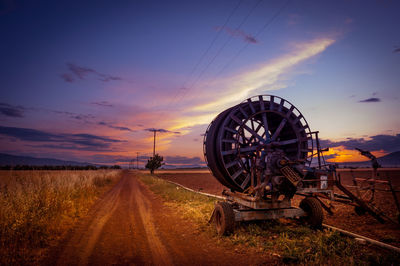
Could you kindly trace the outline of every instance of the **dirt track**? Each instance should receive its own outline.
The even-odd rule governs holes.
[[[242,252],[238,253],[230,248],[218,243],[213,239],[199,233],[189,221],[184,220],[172,210],[162,204],[162,200],[147,189],[137,178],[136,173],[125,171],[120,181],[93,206],[87,217],[82,219],[61,244],[52,251],[45,264],[72,265],[107,265],[111,264],[126,265],[186,265],[190,264],[215,265],[244,265],[265,263],[265,257],[259,255],[255,256]]]

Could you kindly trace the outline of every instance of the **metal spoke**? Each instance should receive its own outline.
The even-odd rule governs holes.
[[[285,125],[287,121],[285,118],[281,121],[281,122],[271,138],[272,142],[273,140],[274,142],[279,135],[281,131]]]
[[[285,101],[284,99],[281,99],[278,109],[278,112],[281,112]]]
[[[223,156],[232,154],[236,154],[237,152],[237,150],[236,149],[232,149],[234,150],[222,151],[221,153]]]
[[[258,124],[257,128],[256,128],[255,132],[257,132],[261,129],[262,125],[263,124]],[[250,138],[250,142],[254,139],[254,135],[253,134]]]
[[[275,105],[274,100],[274,96],[271,96],[270,99],[270,108],[268,109],[273,110],[274,108],[274,103]]]
[[[228,131],[234,134],[237,134],[239,132],[235,130],[228,127],[224,127],[224,130]]]
[[[242,120],[241,120],[236,116],[232,114],[231,116],[232,120],[233,120],[248,131],[254,136],[260,140],[260,141],[264,141],[264,139],[248,126],[249,125],[243,124]]]
[[[300,120],[300,119],[304,117],[301,115],[297,117],[292,123],[296,125]]]
[[[237,179],[235,178],[238,178],[243,171],[241,168],[240,170],[239,170],[232,175],[232,179],[235,180]]]
[[[270,138],[269,132],[268,129],[268,124],[267,119],[266,112],[262,112],[262,116],[263,124],[266,136],[266,140],[269,140]],[[261,111],[265,111],[265,107],[264,102],[262,96],[259,96],[260,104]]]
[[[267,117],[265,111],[262,115],[263,123],[265,131],[266,139],[266,140],[270,140],[270,137],[268,128]]]
[[[292,105],[289,110],[287,114],[286,113],[286,118],[289,119],[292,113],[295,108],[293,105]]]
[[[239,160],[237,159],[225,165],[227,169],[228,168],[229,168],[233,166],[238,164],[239,162]]]
[[[293,144],[298,142],[298,139],[293,139],[289,140],[282,141],[276,142],[280,145],[286,145]]]
[[[250,108],[253,114],[256,112],[252,102],[251,99],[249,99],[247,100]]]
[[[247,174],[245,179],[241,185],[240,185],[242,189],[246,189],[245,188],[249,182],[250,180],[250,174]]]
[[[240,147],[240,152],[242,153],[246,153],[251,151],[255,151],[257,150],[257,146],[247,146],[249,147],[241,148]]]
[[[253,130],[255,129],[254,126],[254,122],[255,121],[251,120],[251,125]],[[259,130],[255,130],[257,132]]]
[[[263,142],[265,141],[260,135],[245,124],[242,124],[242,121],[234,115],[229,116],[236,122],[244,128],[255,137],[261,141]]]
[[[246,120],[248,117],[249,117],[247,113],[245,111],[240,105],[239,108],[239,109],[241,113],[242,113]]]

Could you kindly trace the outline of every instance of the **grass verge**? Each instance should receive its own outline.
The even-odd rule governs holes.
[[[302,225],[296,221],[284,219],[259,222],[241,223],[235,228],[235,233],[229,236],[218,237],[214,231],[214,226],[208,224],[216,199],[191,192],[153,176],[142,174],[141,179],[152,191],[164,198],[165,204],[172,207],[181,213],[184,217],[193,221],[198,230],[216,239],[217,242],[229,243],[234,246],[236,251],[241,252],[251,249],[268,254],[276,261],[277,260],[284,264],[319,265],[372,265],[376,264],[383,265],[399,265],[400,259],[399,254],[391,253],[384,250],[373,249],[358,244],[353,239],[342,236],[338,232],[328,231],[316,231]]]
[[[85,215],[98,196],[116,182],[120,176],[120,170],[98,170],[96,171],[0,171],[0,265],[29,264],[37,264],[44,254],[49,246],[56,243],[68,229],[70,229],[78,218]]]

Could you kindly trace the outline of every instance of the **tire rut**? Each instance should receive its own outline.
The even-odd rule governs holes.
[[[172,260],[167,250],[158,235],[152,214],[151,203],[141,191],[141,186],[135,176],[125,172],[119,182],[100,200],[92,207],[87,216],[77,225],[64,244],[61,251],[55,256],[57,265],[86,265],[109,264],[134,264],[157,265],[173,265]]]
[[[250,254],[237,254],[227,246],[219,244],[213,239],[201,234],[195,228],[191,222],[177,214],[175,210],[165,206],[161,197],[152,193],[148,188],[138,180],[138,172],[123,171],[119,182],[93,206],[86,217],[82,219],[60,244],[51,251],[48,257],[42,264],[47,265],[177,265],[254,265],[259,263],[260,258]]]

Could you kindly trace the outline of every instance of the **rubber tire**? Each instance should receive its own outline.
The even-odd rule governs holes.
[[[233,210],[232,205],[226,202],[218,202],[215,207],[214,212],[214,219],[215,225],[218,235],[222,236],[223,235],[228,235],[234,231],[235,222],[235,218]]]
[[[312,197],[305,197],[300,203],[300,208],[304,210],[305,211],[307,215],[305,218],[306,223],[311,227],[317,229],[318,229],[322,228],[323,216],[323,211],[320,203],[316,198]]]
[[[355,213],[360,216],[364,215],[366,212],[367,211],[363,208],[359,206],[355,206],[354,209]]]

